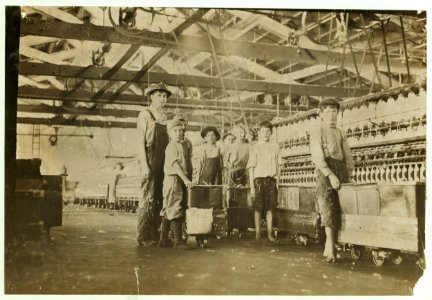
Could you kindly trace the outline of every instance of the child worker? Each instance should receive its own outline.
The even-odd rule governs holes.
[[[205,142],[202,146],[202,150],[200,156],[200,171],[198,177],[198,184],[207,185],[218,185],[222,184],[222,174],[223,170],[222,157],[222,152],[220,148],[216,143],[220,138],[220,135],[216,127],[211,126],[207,126],[201,131],[201,135]]]
[[[247,168],[246,168],[249,157],[249,148],[251,144],[247,143],[246,136],[247,131],[243,126],[237,125],[232,128],[232,133],[235,137],[234,141],[226,155],[225,164],[227,171],[227,176],[228,184],[236,186],[243,186],[248,184],[247,177]]]
[[[253,204],[255,212],[254,216],[256,235],[256,243],[261,243],[261,217],[263,212],[266,212],[267,230],[267,237],[269,242],[277,244],[277,240],[272,236],[273,223],[273,211],[277,204],[277,187],[279,152],[279,148],[278,144],[270,141],[270,137],[272,133],[272,124],[268,121],[264,121],[259,124],[258,141],[250,146],[249,158],[247,166],[249,170],[249,177],[251,189],[251,197],[255,199]]]
[[[165,152],[163,191],[163,206],[160,214],[162,218],[162,223],[159,244],[160,247],[166,247],[171,246],[168,239],[168,235],[170,226],[174,236],[174,248],[179,249],[188,249],[182,237],[182,226],[184,221],[185,209],[187,201],[187,188],[192,187],[191,176],[192,178],[192,162],[191,164],[192,148],[190,143],[186,143],[184,137],[184,121],[177,119],[173,119],[167,123],[167,128],[170,140]]]
[[[337,100],[333,99],[325,99],[320,102],[319,106],[321,121],[321,125],[311,132],[310,141],[310,148],[312,160],[315,165],[315,173],[317,188],[317,209],[321,219],[321,225],[325,227],[326,240],[323,255],[326,261],[332,263],[336,262],[337,258],[335,245],[337,231],[340,225],[340,219],[341,215],[340,206],[337,190],[339,189],[341,183],[349,182],[353,167],[353,162],[351,152],[345,135],[336,125],[340,106]]]

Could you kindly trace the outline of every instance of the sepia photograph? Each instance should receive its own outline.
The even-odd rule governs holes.
[[[277,7],[279,2],[246,7],[213,3],[192,6],[127,3],[115,3],[62,6],[35,6],[30,5],[4,5],[5,78],[4,83],[4,187],[3,292],[5,296],[28,295],[158,295],[253,296],[416,296],[419,283],[425,280],[427,225],[426,179],[427,93],[427,10],[416,1],[411,6],[374,8],[334,6]]]

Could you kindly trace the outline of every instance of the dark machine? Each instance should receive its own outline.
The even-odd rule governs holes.
[[[59,175],[41,175],[40,171],[41,159],[22,159],[17,161],[15,197],[16,212],[14,221],[17,235],[15,236],[20,239],[31,239],[36,238],[33,228],[42,226],[43,232],[49,239],[50,227],[62,226],[62,216],[63,200],[62,189],[63,177]]]

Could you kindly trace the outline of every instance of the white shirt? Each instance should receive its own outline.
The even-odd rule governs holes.
[[[247,168],[254,168],[254,178],[263,177],[272,177],[277,178],[278,171],[279,155],[279,145],[273,142],[261,142],[259,141],[251,145],[249,155],[249,159],[247,164]]]

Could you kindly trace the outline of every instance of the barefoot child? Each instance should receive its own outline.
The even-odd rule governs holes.
[[[276,239],[272,236],[272,222],[273,210],[277,205],[277,183],[279,147],[276,143],[270,142],[270,137],[272,133],[272,124],[267,121],[259,123],[258,141],[251,146],[249,156],[248,165],[251,190],[251,195],[254,200],[254,207],[255,211],[254,218],[255,222],[256,238],[257,243],[261,243],[261,216],[264,211],[266,212],[267,230],[267,237],[269,242],[277,243]]]
[[[320,114],[322,121],[320,126],[311,133],[310,142],[311,156],[316,168],[315,174],[317,185],[317,207],[321,217],[321,225],[325,227],[326,238],[325,249],[323,254],[327,262],[336,262],[337,257],[335,248],[336,236],[337,231],[340,224],[340,207],[337,190],[339,189],[341,183],[349,182],[353,167],[353,162],[350,149],[344,134],[340,129],[336,127],[337,117],[340,106],[336,99],[325,99],[319,104]]]
[[[250,145],[246,139],[246,129],[243,127],[238,125],[233,128],[232,133],[235,137],[234,143],[231,145],[230,149],[227,153],[226,157],[225,166],[227,170],[227,179],[229,185],[239,186],[240,185],[244,186],[248,184],[247,172],[247,168],[246,168],[249,157],[249,151]]]

